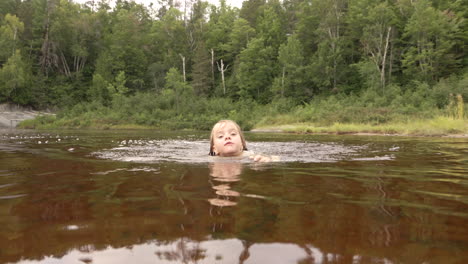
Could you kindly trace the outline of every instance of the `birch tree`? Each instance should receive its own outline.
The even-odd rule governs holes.
[[[28,76],[29,76],[26,65],[23,61],[19,50],[16,50],[15,52],[0,69],[0,101],[9,101],[11,102],[16,101],[18,92],[19,89],[24,88],[28,80]],[[22,103],[27,103],[23,101]]]
[[[225,73],[229,67],[229,65],[225,65],[223,61],[223,59],[221,59],[219,63],[217,62],[218,71],[221,72],[222,83],[223,91],[223,95],[227,94],[226,93],[225,77]]]
[[[59,63],[59,54],[57,53],[57,49],[56,44],[53,40],[51,36],[52,14],[55,8],[58,3],[58,0],[43,0],[37,1],[38,5],[41,5],[45,10],[42,28],[43,33],[42,44],[40,49],[41,55],[39,59],[39,63],[42,73],[48,76],[53,69],[58,67]]]
[[[379,76],[381,90],[385,88],[392,62],[389,58],[390,51],[395,34],[396,26],[396,16],[393,9],[387,2],[376,3],[371,0],[362,0],[360,1],[353,1],[349,9],[349,22],[352,28],[359,32],[354,32],[355,36],[359,41],[364,56],[363,59],[369,61],[374,65],[375,71]]]
[[[24,31],[24,23],[19,20],[15,15],[6,14],[3,21],[3,25],[0,26],[0,63],[5,61],[16,53],[16,49],[19,48],[17,44],[19,39],[20,34]]]

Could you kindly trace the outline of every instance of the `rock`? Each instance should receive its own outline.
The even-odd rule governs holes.
[[[37,116],[41,114],[52,114],[45,112],[34,111],[29,107],[24,107],[16,105],[8,104],[0,104],[0,128],[15,128],[20,122],[24,120],[33,119]]]

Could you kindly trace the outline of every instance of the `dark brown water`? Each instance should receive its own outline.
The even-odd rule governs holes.
[[[136,131],[23,132],[2,131],[0,135],[0,263],[290,263],[468,263],[468,139],[347,136],[316,136],[273,134],[246,134],[249,148],[254,151],[282,156],[282,163],[255,164],[245,160],[211,160],[208,156],[208,133]]]

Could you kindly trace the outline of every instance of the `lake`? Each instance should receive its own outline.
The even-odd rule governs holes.
[[[2,130],[0,137],[0,263],[282,263],[468,263],[468,138],[440,138],[373,136],[300,135],[273,133],[246,133],[247,147],[254,152],[281,156],[281,161],[265,164],[252,163],[248,160],[214,159],[209,157],[209,132],[107,131],[36,131]]]

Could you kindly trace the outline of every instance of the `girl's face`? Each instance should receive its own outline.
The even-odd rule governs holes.
[[[229,122],[219,124],[219,127],[214,131],[213,138],[213,150],[217,155],[222,156],[237,156],[241,155],[244,147],[242,141],[240,133],[234,124]]]

